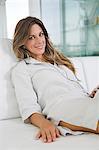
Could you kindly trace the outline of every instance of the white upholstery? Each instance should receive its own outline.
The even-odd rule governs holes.
[[[35,136],[37,132],[37,128],[31,125],[27,124],[22,124],[24,123],[20,120],[22,119],[12,119],[8,120],[0,121],[0,150],[99,150],[99,135],[89,134],[80,135],[74,136],[69,135],[71,136],[57,138],[57,139],[55,142],[46,144],[47,143],[44,143],[40,140],[35,140]]]
[[[88,92],[91,92],[95,86],[96,87],[98,84],[99,86],[99,56],[94,57],[96,56],[91,57],[93,56],[89,57],[82,57],[74,58],[72,59],[74,64],[75,64],[77,72],[77,75],[79,79],[80,79],[83,86]]]
[[[99,146],[99,136],[97,135],[92,134],[88,134],[76,136],[71,135],[73,136],[62,137],[58,139],[57,140],[57,141],[50,144],[44,144],[39,140],[35,140],[35,135],[38,129],[32,125],[26,124],[23,123],[20,117],[20,115],[17,104],[13,88],[10,83],[11,83],[10,78],[10,70],[16,62],[16,58],[15,58],[11,49],[11,41],[7,39],[0,39],[0,150],[29,150],[33,150],[31,149],[37,150],[41,150],[41,149],[45,150],[51,149],[56,150],[54,149],[61,150],[67,150],[65,149],[72,150],[83,150],[81,149],[88,150],[98,150]],[[81,84],[83,85],[86,90],[90,92],[93,88],[99,85],[99,56],[97,57],[83,57],[73,58],[71,59],[72,61],[75,65],[77,72],[77,77],[81,80]]]
[[[13,88],[11,85],[10,76],[10,72],[11,66],[12,68],[14,64],[15,66],[16,60],[11,49],[12,47],[11,48],[12,43],[11,40],[5,39],[0,39],[0,119],[5,119],[19,117],[20,115],[17,105],[15,96]]]

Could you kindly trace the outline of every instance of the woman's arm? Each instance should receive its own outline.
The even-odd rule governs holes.
[[[55,140],[57,136],[58,138],[60,134],[59,131],[53,123],[45,118],[41,112],[41,108],[37,101],[37,96],[33,88],[33,87],[30,76],[29,75],[26,64],[22,63],[15,67],[12,71],[12,80],[15,91],[15,92],[17,99],[18,104],[22,118],[24,121],[25,122],[30,122],[34,125],[40,128],[40,129],[37,135],[37,138],[41,138],[44,142],[51,142]]]
[[[11,73],[12,81],[16,97],[22,119],[24,122],[28,122],[28,119],[32,114],[38,112],[36,113],[41,113],[41,107],[38,103],[37,100],[37,96],[33,87],[30,75],[29,76],[29,72],[25,63],[24,62],[20,62],[16,67],[14,67]]]
[[[54,124],[43,116],[42,114],[34,113],[34,114],[30,116],[30,122],[34,125],[40,128],[40,129],[36,137],[37,138],[39,139],[40,137],[43,141],[44,142],[51,142],[56,140],[56,138],[60,136],[60,132],[59,131]]]

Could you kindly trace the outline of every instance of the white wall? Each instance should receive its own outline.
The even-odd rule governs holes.
[[[40,18],[41,18],[41,13],[40,4],[40,0],[29,0],[29,12],[30,16],[34,16]]]
[[[5,4],[6,0],[0,0],[0,38],[6,38],[7,36],[7,30],[6,17],[6,8]]]

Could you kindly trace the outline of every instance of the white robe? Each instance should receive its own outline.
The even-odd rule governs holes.
[[[71,70],[64,66],[60,66],[49,64],[51,63],[40,62],[32,58],[28,58],[28,59],[22,61],[17,64],[12,70],[12,80],[15,90],[16,95],[18,102],[21,115],[23,119],[24,120],[25,120],[31,115],[36,112],[39,113],[43,113],[47,118],[52,120],[56,125],[58,124],[60,120],[62,120],[71,124],[85,127],[93,129],[96,129],[97,125],[97,122],[99,118],[99,96],[98,92],[97,94],[93,99],[89,97],[89,96],[80,84],[79,82]]]

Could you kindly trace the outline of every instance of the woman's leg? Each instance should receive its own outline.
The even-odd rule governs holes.
[[[98,121],[96,130],[91,129],[84,127],[73,125],[63,121],[60,121],[59,124],[59,126],[66,127],[74,131],[80,131],[89,132],[97,134],[99,134],[99,121]]]
[[[99,120],[97,124],[96,132],[99,134]]]

